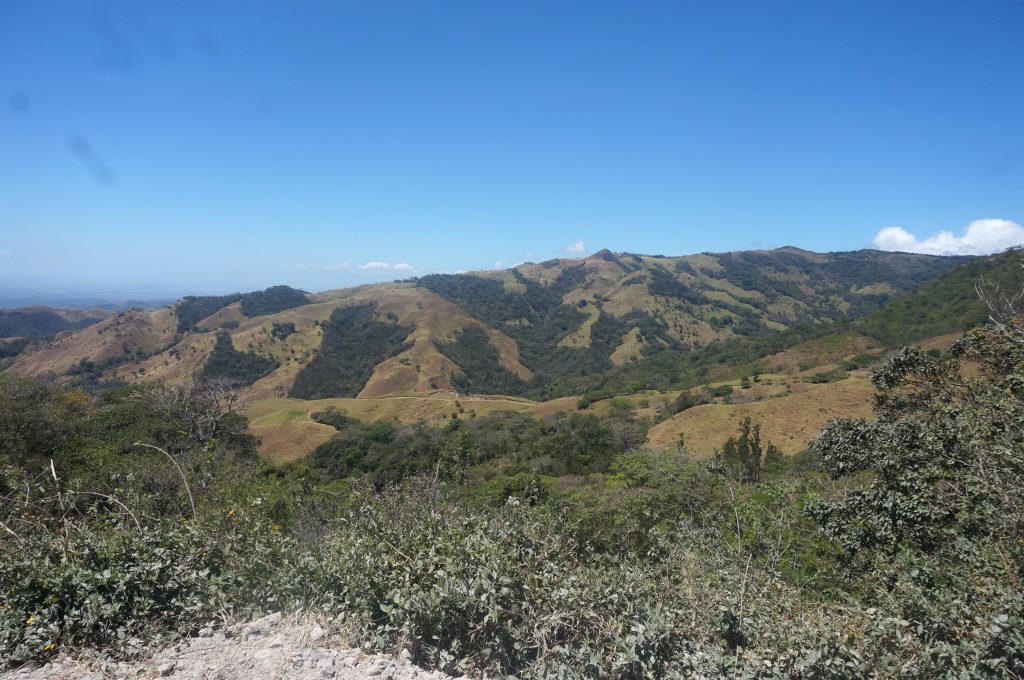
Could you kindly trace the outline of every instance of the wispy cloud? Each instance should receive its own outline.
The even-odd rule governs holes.
[[[880,250],[942,255],[984,255],[1002,251],[1009,247],[1024,244],[1024,227],[1012,221],[1003,219],[980,219],[970,223],[959,237],[950,231],[944,230],[924,239],[920,239],[899,226],[886,227],[880,230],[872,241],[872,245]]]
[[[345,263],[331,264],[324,264],[302,263],[294,265],[294,269],[307,270],[341,270],[350,268],[352,265],[346,262]]]
[[[567,246],[562,250],[566,253],[575,254],[581,254],[585,252],[585,244],[583,240],[580,240]]]
[[[0,255],[4,255],[9,254],[9,251],[3,248],[0,248]]]
[[[503,266],[503,261],[501,260],[496,260],[493,265],[494,269],[501,269]]]
[[[375,269],[401,271],[411,271],[415,269],[411,264],[405,263],[392,263],[381,261],[370,261],[357,265],[358,269],[368,270]]]

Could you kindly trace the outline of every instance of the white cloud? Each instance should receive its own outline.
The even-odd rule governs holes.
[[[585,252],[585,244],[583,240],[580,240],[576,242],[567,246],[563,249],[565,253],[581,254]]]
[[[501,269],[503,266],[503,261],[501,260],[496,260],[493,265],[494,269]]]
[[[294,268],[302,270],[319,269],[330,271],[331,270],[339,270],[351,267],[350,263],[344,262],[346,263],[334,264],[324,264],[302,263],[294,265]]]
[[[1009,247],[1024,244],[1024,227],[1010,220],[998,219],[982,219],[971,222],[959,237],[947,230],[921,240],[901,227],[895,226],[882,228],[871,242],[874,247],[881,250],[941,255],[984,255],[1002,251]]]
[[[360,269],[368,270],[371,269],[378,269],[402,271],[410,271],[414,269],[414,267],[407,263],[392,263],[380,261],[370,261],[356,266]]]

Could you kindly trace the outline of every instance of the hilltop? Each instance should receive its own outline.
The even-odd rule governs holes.
[[[668,257],[601,251],[585,258],[568,258],[525,264],[506,270],[444,275],[311,294],[280,285],[257,293],[187,298],[155,311],[130,311],[109,315],[86,327],[63,331],[47,341],[27,345],[10,364],[9,371],[29,377],[53,373],[93,380],[180,382],[198,374],[222,376],[243,383],[249,400],[289,397],[308,399],[387,396],[443,390],[547,399],[595,390],[617,376],[660,372],[657,357],[677,358],[714,347],[860,317],[958,265],[966,259],[867,250],[821,254],[791,248]],[[672,375],[650,380],[649,388],[672,384]]]

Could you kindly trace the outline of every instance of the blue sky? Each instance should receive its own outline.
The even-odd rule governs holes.
[[[812,250],[846,250],[870,245],[944,253],[992,250],[1024,238],[1024,17],[1021,0],[857,2],[338,2],[61,2],[6,0],[0,11],[0,282],[60,281],[117,286],[164,285],[179,290],[251,289],[281,282],[316,290],[425,273],[487,268],[599,250],[678,254],[794,244]]]

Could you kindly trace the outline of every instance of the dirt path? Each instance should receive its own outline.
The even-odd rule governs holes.
[[[182,680],[320,680],[327,678],[343,680],[446,680],[450,677],[437,671],[426,671],[412,664],[405,649],[398,658],[367,653],[349,646],[345,635],[308,617],[282,618],[278,613],[246,624],[239,624],[220,630],[202,629],[197,636],[158,651],[144,661],[118,663],[61,658],[41,667],[25,667],[0,673],[1,680],[97,680],[111,678],[124,680],[163,677]]]

